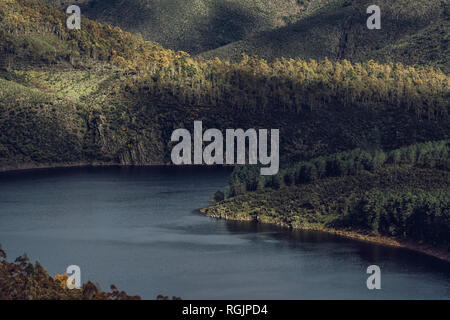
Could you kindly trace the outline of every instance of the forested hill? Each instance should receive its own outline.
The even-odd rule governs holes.
[[[258,168],[248,166],[235,169],[231,177],[226,199],[220,190],[213,196],[216,203],[203,211],[209,216],[234,220],[248,220],[274,224],[292,228],[322,230],[354,238],[379,242],[385,244],[410,247],[450,262],[450,140],[416,144],[387,152],[378,150],[372,151],[357,149],[350,151],[290,164],[277,175],[270,177],[263,177],[258,174]]]
[[[204,120],[204,127],[227,128],[281,128],[281,155],[285,160],[296,161],[355,148],[388,150],[415,143],[448,138],[450,131],[448,119],[450,76],[430,67],[410,67],[394,61],[384,64],[368,61],[353,63],[346,60],[335,62],[326,59],[319,61],[281,58],[271,62],[258,58],[244,56],[240,62],[232,63],[218,59],[208,60],[192,57],[187,53],[170,50],[109,25],[85,19],[81,31],[68,31],[65,26],[66,14],[43,1],[29,0],[3,0],[0,4],[0,49],[2,53],[0,64],[0,164],[3,169],[32,166],[100,163],[117,164],[164,164],[170,162],[170,136],[175,127],[191,128],[194,120]]]
[[[367,30],[366,21],[369,16],[366,12],[369,2],[362,0],[330,0],[316,1],[312,0],[310,6],[316,4],[315,8],[290,25],[258,34],[250,38],[232,43],[201,55],[206,58],[217,57],[238,60],[243,52],[273,60],[278,57],[295,57],[321,59],[327,57],[332,60],[347,59],[353,62],[373,59],[379,62],[397,61],[413,65],[432,65],[440,67],[446,72],[450,72],[450,51],[449,47],[450,25],[450,9],[449,2],[445,0],[382,0],[375,2],[381,8],[381,30]]]
[[[78,2],[84,14],[95,20],[108,22],[130,32],[142,34],[144,39],[158,42],[167,48],[184,51],[207,58],[219,57],[223,59],[240,60],[242,53],[259,56],[268,59],[274,59],[282,57],[322,59],[326,57],[332,60],[346,59],[353,62],[373,59],[379,62],[398,61],[406,64],[438,66],[446,72],[450,71],[449,60],[450,8],[447,0],[381,0],[373,3],[381,7],[382,30],[368,30],[366,26],[368,1],[362,0],[223,0],[126,0],[84,0]],[[72,3],[68,1],[54,0],[46,0],[63,8]]]

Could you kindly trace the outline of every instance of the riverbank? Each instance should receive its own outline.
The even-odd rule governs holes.
[[[211,218],[235,221],[253,221],[264,224],[268,224],[295,230],[299,230],[318,231],[336,235],[346,238],[381,245],[402,248],[422,253],[450,263],[450,253],[444,248],[438,248],[427,245],[420,244],[410,241],[404,241],[393,238],[377,235],[371,235],[355,231],[334,229],[318,225],[309,225],[307,226],[299,224],[289,224],[281,222],[269,221],[266,218],[264,222],[249,215],[242,215],[236,216],[224,215],[226,216],[219,215],[209,212],[208,208],[204,208],[199,210],[200,212]]]
[[[406,167],[384,167],[372,172],[362,171],[355,175],[347,175],[336,177],[326,177],[309,182],[275,188],[267,188],[230,197],[203,210],[208,216],[233,220],[256,221],[296,229],[318,230],[368,242],[411,249],[450,262],[449,242],[450,222],[447,211],[450,204],[450,171],[437,169]]]

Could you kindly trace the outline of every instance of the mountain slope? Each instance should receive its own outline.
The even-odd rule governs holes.
[[[242,54],[257,55],[264,58],[273,59],[279,57],[294,57],[321,59],[327,57],[334,60],[343,59],[354,61],[366,61],[372,59],[382,62],[397,61],[409,64],[436,65],[446,71],[450,70],[448,58],[450,54],[448,46],[448,39],[450,32],[450,10],[447,1],[434,0],[416,1],[397,1],[383,0],[377,2],[381,9],[381,16],[382,26],[381,30],[367,30],[366,21],[369,15],[366,14],[367,2],[362,0],[330,0],[324,2],[321,7],[304,16],[297,23],[275,30],[265,32],[254,37],[229,44],[225,46],[202,54],[204,58],[220,57],[224,59],[239,60]]]
[[[450,132],[448,118],[449,76],[429,68],[409,68],[396,63],[378,64],[371,61],[363,63],[294,60],[282,59],[272,62],[247,57],[237,64],[219,60],[203,61],[184,53],[172,51],[106,24],[84,19],[82,30],[69,32],[64,28],[65,14],[36,0],[9,0],[0,2],[0,48],[7,60],[0,63],[0,168],[19,168],[28,165],[33,166],[100,163],[131,165],[162,164],[170,162],[171,134],[175,128],[192,128],[194,120],[203,120],[205,128],[281,128],[281,157],[298,160],[359,147],[389,149],[413,143],[447,138]]]
[[[125,30],[135,33],[141,33],[145,39],[157,42],[168,48],[186,51],[190,53],[198,53],[216,48],[231,42],[241,40],[258,32],[283,26],[297,19],[309,1],[287,0],[196,0],[89,0],[82,3],[82,11],[87,17],[119,26]],[[59,4],[61,1],[53,1]]]

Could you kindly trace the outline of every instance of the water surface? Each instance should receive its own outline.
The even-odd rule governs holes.
[[[152,300],[159,294],[180,296],[185,299],[401,299],[450,299],[450,265],[433,258],[407,250],[364,243],[318,232],[290,231],[276,227],[216,220],[201,215],[197,210],[207,205],[213,192],[226,186],[229,169],[207,168],[78,168],[43,170],[0,174],[0,240],[10,260],[26,252],[33,261],[38,260],[52,275],[64,272],[68,265],[80,265],[83,283],[91,279],[106,290],[113,283],[120,289]],[[366,268],[373,264],[380,265],[382,272],[382,290],[368,290],[366,286]]]

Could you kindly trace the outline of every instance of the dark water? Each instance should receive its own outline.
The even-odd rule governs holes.
[[[83,281],[93,280],[106,290],[112,283],[129,293],[152,299],[159,293],[180,296],[185,299],[344,299],[348,298],[365,299],[387,298],[392,299],[450,299],[450,264],[410,251],[357,242],[317,232],[292,232],[274,227],[214,220],[199,214],[196,210],[207,205],[210,197],[215,191],[225,186],[229,169],[197,168],[79,168],[0,174],[0,239],[11,260],[26,251],[31,259],[40,261],[51,274],[64,273],[68,265],[80,265]],[[382,272],[382,289],[369,291],[366,286],[366,268],[373,264],[380,265]]]

